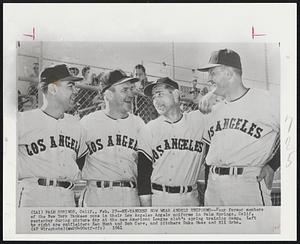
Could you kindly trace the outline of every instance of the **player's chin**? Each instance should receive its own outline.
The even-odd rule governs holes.
[[[126,111],[129,112],[132,110],[132,102],[124,102],[124,106],[123,106]]]

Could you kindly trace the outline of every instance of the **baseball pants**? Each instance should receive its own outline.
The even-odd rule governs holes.
[[[191,192],[183,193],[170,193],[153,189],[152,192],[153,192],[152,199],[152,206],[178,206],[176,207],[185,206],[200,206],[199,198],[198,197],[198,193],[197,189],[193,189]]]
[[[258,183],[256,177],[260,174],[261,168],[259,167],[243,167],[243,173],[239,175],[219,175],[210,171],[209,174],[207,188],[205,194],[205,206],[272,206],[271,195],[271,190],[267,189],[266,185],[264,180]]]
[[[86,188],[82,192],[79,202],[79,207],[99,207],[97,206],[106,207],[135,207],[140,206],[140,202],[136,188],[126,187],[112,187],[102,188],[92,184],[88,183]]]
[[[76,206],[75,202],[74,193],[71,189],[67,189],[62,187],[52,186],[42,186],[38,185],[36,181],[27,180],[18,183],[17,190],[17,206],[20,207],[74,207]]]

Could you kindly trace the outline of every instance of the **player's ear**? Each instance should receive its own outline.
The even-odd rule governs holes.
[[[173,90],[173,93],[172,91],[174,99],[176,103],[178,103],[180,99],[180,91],[178,89],[174,89],[176,90]]]
[[[234,73],[232,69],[230,68],[226,68],[226,74],[229,80],[230,79],[233,77]]]
[[[54,95],[56,94],[57,90],[57,86],[53,83],[52,83],[48,85],[48,93]]]
[[[104,94],[106,98],[108,101],[112,100],[113,96],[113,92],[111,90],[107,89]]]

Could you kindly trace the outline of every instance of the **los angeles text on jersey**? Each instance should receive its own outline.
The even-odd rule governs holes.
[[[225,118],[222,120],[218,120],[215,125],[211,126],[208,131],[209,139],[210,139],[214,136],[215,132],[221,131],[225,129],[233,129],[242,131],[242,132],[254,137],[258,139],[259,138],[261,137],[261,133],[263,132],[263,128],[259,127],[257,124],[247,121],[249,120],[238,118]]]
[[[115,134],[117,135],[113,136],[109,135],[105,143],[99,138],[94,141],[91,141],[87,143],[90,155],[97,151],[101,150],[105,147],[103,146],[109,147],[120,146],[124,147],[137,151],[137,140],[129,137],[126,135]]]
[[[79,142],[69,136],[61,135],[59,135],[58,138],[53,137],[55,136],[50,136],[49,139],[45,140],[43,139],[39,139],[36,141],[25,145],[27,153],[30,156],[37,154],[44,151],[48,148],[50,148],[65,147],[74,150],[77,154],[79,150]]]
[[[162,156],[165,150],[182,150],[195,151],[201,153],[202,151],[202,149],[203,143],[199,141],[190,139],[175,138],[171,138],[169,139],[165,139],[163,142],[163,144],[157,146],[155,150],[152,150],[153,158],[154,162]]]

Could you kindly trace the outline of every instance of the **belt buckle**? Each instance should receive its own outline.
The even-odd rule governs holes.
[[[180,194],[185,193],[186,193],[187,187],[181,185],[180,188],[180,192],[178,193],[182,193]]]
[[[112,191],[113,187],[113,181],[109,181],[109,187]]]
[[[52,180],[53,186],[58,186],[58,182],[57,179],[54,179]],[[51,182],[51,181],[50,180],[50,182]]]
[[[166,187],[163,183],[162,185],[162,191],[165,192],[166,192]]]
[[[74,185],[74,183],[70,181],[68,181],[69,185],[67,188],[68,189],[72,189]]]
[[[133,188],[134,188],[133,182],[131,181],[129,181],[130,187]]]
[[[210,168],[212,174],[216,174],[215,169],[216,166],[212,165]]]

